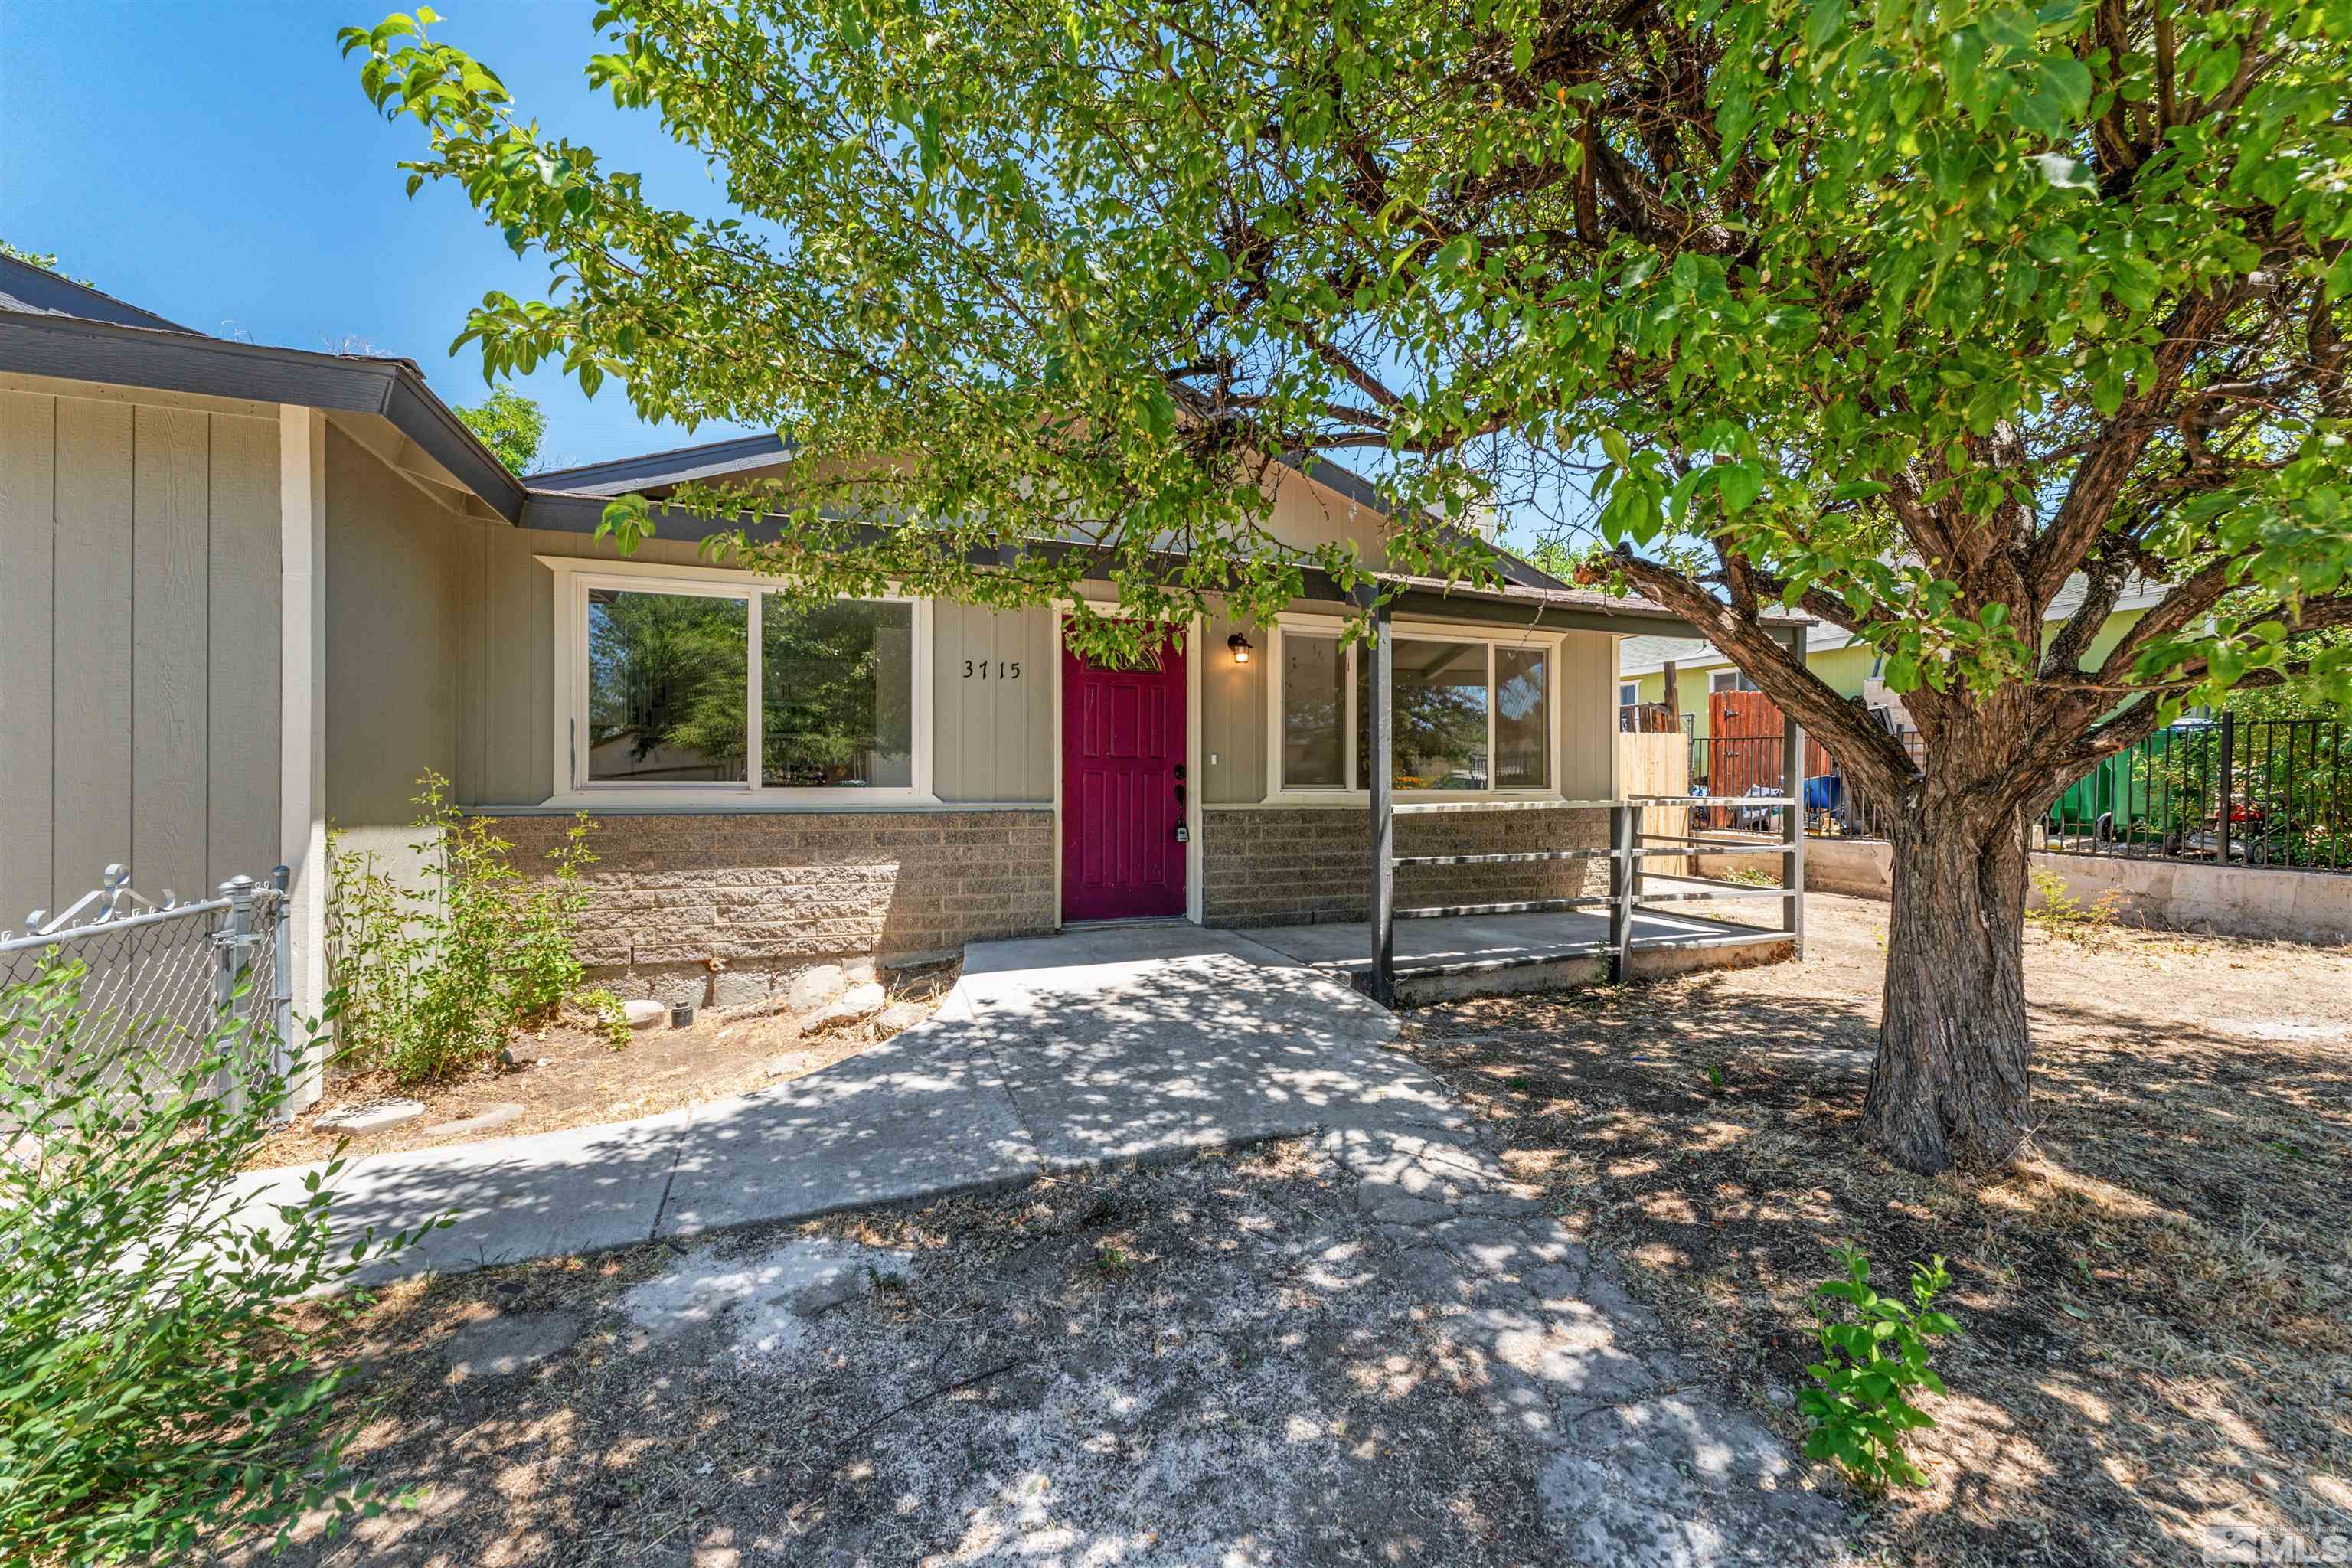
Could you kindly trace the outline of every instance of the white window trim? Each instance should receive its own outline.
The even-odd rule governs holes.
[[[1640,705],[1639,681],[1627,681],[1620,680],[1619,685],[1619,707]]]
[[[1559,784],[1565,769],[1561,679],[1566,632],[1520,631],[1415,620],[1392,620],[1390,634],[1402,638],[1482,644],[1487,647],[1487,760],[1490,780],[1495,768],[1497,710],[1494,697],[1496,648],[1535,647],[1545,650],[1551,668],[1546,694],[1550,782],[1546,785],[1471,791],[1444,789],[1397,790],[1395,798],[1440,798],[1472,802],[1484,800],[1563,799]],[[1283,638],[1291,632],[1327,637],[1338,635],[1346,626],[1346,617],[1284,612],[1268,630],[1270,664],[1267,681],[1265,805],[1369,805],[1370,791],[1355,779],[1360,645],[1345,650],[1348,669],[1343,725],[1343,768],[1349,782],[1345,786],[1286,786],[1282,777],[1284,683],[1286,662]]]
[[[782,590],[772,575],[731,569],[541,555],[534,558],[553,571],[556,616],[551,806],[618,809],[633,805],[703,805],[730,809],[832,809],[845,805],[940,805],[933,785],[934,693],[933,606],[930,601],[892,592],[868,601],[913,605],[911,785],[872,788],[765,786],[750,776],[762,750],[761,702],[748,702],[745,780],[649,784],[618,781],[590,781],[579,775],[584,764],[578,741],[587,733],[588,595],[593,587],[747,600],[747,693],[761,691],[761,595]]]

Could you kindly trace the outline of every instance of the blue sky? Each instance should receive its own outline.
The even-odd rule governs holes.
[[[31,251],[56,253],[67,273],[196,330],[296,348],[335,349],[352,340],[420,362],[437,392],[453,403],[477,402],[485,390],[478,358],[446,353],[469,307],[493,288],[530,299],[544,292],[544,262],[516,259],[454,189],[427,187],[409,201],[396,163],[423,146],[414,121],[390,126],[376,117],[333,40],[338,26],[377,22],[396,0],[224,0],[210,5],[146,0],[0,0],[0,237]],[[447,0],[437,33],[464,45],[499,72],[528,113],[646,175],[651,195],[693,211],[721,201],[698,157],[672,144],[648,114],[621,114],[586,87],[580,72],[594,43],[590,0]],[[555,371],[516,381],[550,416],[542,462],[587,461],[740,433],[742,426],[706,425],[694,433],[642,423],[610,384],[592,401]]]
[[[66,273],[195,330],[303,350],[356,349],[416,359],[445,400],[475,403],[487,391],[475,353],[447,353],[468,310],[489,289],[541,298],[549,273],[541,258],[517,259],[455,189],[429,185],[409,200],[398,163],[425,147],[415,122],[386,123],[373,110],[334,38],[341,26],[375,24],[398,0],[0,0],[0,237],[29,251],[55,254]],[[619,112],[584,83],[595,0],[446,0],[434,34],[466,47],[502,76],[523,112],[645,177],[653,199],[694,212],[718,212],[725,199],[698,156],[672,143],[650,114]],[[748,432],[748,426],[706,424],[694,432],[641,422],[612,383],[591,400],[554,368],[511,383],[539,401],[550,418],[541,467],[593,461]],[[1507,536],[1524,548],[1533,537],[1517,518]]]

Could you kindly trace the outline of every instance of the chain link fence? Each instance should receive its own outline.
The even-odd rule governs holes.
[[[144,1060],[167,1078],[204,1059],[215,1031],[234,1026],[250,1066],[281,1079],[293,1069],[288,869],[279,866],[264,883],[241,876],[225,882],[211,900],[155,902],[131,888],[126,866],[109,866],[102,884],[54,917],[36,910],[21,932],[0,931],[0,1007],[7,1006],[19,987],[66,963],[83,966],[78,1011],[80,1044],[128,1063]],[[238,1093],[241,1075],[224,1068],[219,1084],[224,1093]]]

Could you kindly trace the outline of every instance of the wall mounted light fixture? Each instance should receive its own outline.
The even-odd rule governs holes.
[[[1252,646],[1248,639],[1238,631],[1228,637],[1227,647],[1232,650],[1235,665],[1245,665],[1251,661]]]

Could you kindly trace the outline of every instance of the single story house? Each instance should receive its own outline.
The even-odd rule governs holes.
[[[322,995],[325,833],[397,857],[409,841],[418,777],[432,769],[530,856],[554,844],[574,812],[597,819],[582,958],[643,994],[735,1002],[842,954],[900,957],[1084,921],[1162,918],[1243,927],[1364,918],[1372,894],[1366,670],[1338,639],[1349,606],[1319,578],[1271,626],[1202,619],[1150,669],[1099,670],[1063,650],[1057,613],[887,597],[794,613],[757,575],[710,567],[687,539],[656,538],[627,559],[594,535],[607,497],[788,463],[774,437],[724,441],[525,478],[509,472],[404,360],[284,350],[206,336],[27,266],[0,261],[0,921],[70,901],[121,860],[143,891],[193,893],[283,861],[294,872],[298,1007]],[[1658,607],[1577,590],[1517,561],[1496,591],[1406,582],[1392,608],[1398,796],[1465,807],[1399,818],[1399,853],[1453,861],[1408,868],[1409,897],[1466,905],[1585,889],[1602,864],[1459,858],[1604,844],[1618,786],[1621,640],[1688,628]],[[1380,557],[1377,496],[1341,468],[1285,469],[1270,498],[1276,535],[1302,546],[1341,536]]]

